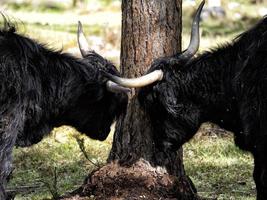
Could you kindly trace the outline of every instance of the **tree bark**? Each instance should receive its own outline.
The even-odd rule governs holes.
[[[122,29],[121,52],[121,71],[124,77],[137,77],[143,75],[149,68],[154,60],[160,57],[169,56],[173,55],[181,51],[182,4],[182,0],[167,0],[163,1],[159,0],[122,0]],[[153,192],[165,194],[160,198],[169,197],[183,199],[196,199],[196,191],[191,181],[185,174],[182,159],[182,149],[176,153],[164,154],[158,150],[154,144],[153,137],[153,129],[148,115],[140,106],[137,97],[138,90],[132,94],[129,102],[127,111],[117,122],[112,149],[108,161],[111,162],[118,161],[120,165],[132,166],[136,163],[146,163],[143,165],[150,165],[155,168],[159,166],[167,170],[169,177],[164,176],[172,181],[163,188],[157,188],[162,183],[159,181],[152,180],[155,190]],[[163,170],[156,175],[159,177],[166,172]],[[169,188],[173,188],[176,192],[170,194]]]
[[[182,149],[177,152],[173,152],[166,155],[159,151],[154,143],[153,136],[154,132],[148,115],[139,104],[137,97],[138,91],[133,91],[128,104],[127,110],[117,121],[112,148],[108,160],[108,164],[90,175],[78,193],[86,195],[93,195],[98,199],[169,199],[186,199],[191,200],[198,199],[195,188],[190,180],[185,174],[182,159]],[[121,53],[121,71],[124,77],[135,77],[143,75],[149,68],[154,59],[165,56],[170,56],[181,51],[181,26],[182,0],[122,0],[122,30]]]
[[[144,1],[136,0],[124,0],[122,3],[122,30],[121,53],[121,71],[124,77],[137,77],[143,75],[149,68],[153,60],[160,57],[173,55],[181,50],[181,0],[168,0],[164,1],[158,0],[148,0]],[[141,157],[154,165],[163,165],[163,163],[158,163],[158,156],[162,157],[155,147],[153,140],[153,128],[146,113],[141,108],[137,99],[136,91],[131,97],[126,114],[120,117],[117,123],[112,149],[108,161],[117,160],[122,164],[130,165]],[[181,160],[182,154],[180,150],[180,157],[175,155],[167,155],[164,165],[168,169],[170,173],[174,174],[178,171],[182,172],[181,169],[183,169]]]

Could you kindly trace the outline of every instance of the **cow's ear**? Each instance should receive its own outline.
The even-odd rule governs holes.
[[[78,21],[78,27],[77,36],[79,48],[82,55],[84,57],[89,54],[93,52],[94,52],[89,46],[89,45],[84,34],[82,25],[80,21]]]

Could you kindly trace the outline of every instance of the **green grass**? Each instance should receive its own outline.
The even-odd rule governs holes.
[[[31,194],[27,190],[21,193],[25,193],[16,197],[17,200],[27,200],[25,199],[37,200],[47,198],[51,198],[51,193],[49,190],[49,185],[53,190],[55,172],[57,175],[57,192],[62,195],[68,191],[71,191],[75,189],[83,183],[85,177],[94,169],[104,164],[111,146],[111,136],[104,142],[100,142],[92,140],[80,135],[76,130],[70,127],[64,126],[65,127],[58,128],[54,130],[52,136],[47,138],[40,143],[29,148],[18,148],[14,150],[14,163],[15,169],[13,172],[13,176],[9,184],[9,188],[19,188],[22,186],[36,186],[35,190]],[[75,137],[83,138],[89,160],[85,158],[84,154],[82,153],[76,140]]]
[[[15,169],[9,187],[12,188],[24,186],[38,186],[32,193],[24,192],[16,197],[16,200],[35,200],[48,199],[52,198],[48,185],[53,187],[54,182],[55,168],[57,173],[57,191],[59,195],[75,189],[82,184],[83,180],[92,170],[97,169],[97,165],[104,165],[112,142],[112,133],[106,141],[102,142],[95,141],[79,135],[74,129],[65,126],[54,130],[52,136],[47,138],[40,143],[29,148],[17,148],[14,152],[14,163]],[[184,147],[184,163],[187,174],[190,176],[198,190],[200,196],[225,200],[231,199],[238,200],[250,200],[255,199],[255,186],[252,177],[253,160],[250,154],[240,151],[234,144],[231,135],[222,136],[208,135],[202,133],[198,135]],[[82,153],[76,140],[77,136],[84,139],[86,151],[90,161],[86,159],[83,153]]]
[[[73,6],[72,1],[60,1],[62,2],[56,1],[47,1],[43,0],[39,1],[29,0],[23,0],[18,2],[16,1],[12,1],[8,2],[7,0],[6,6],[13,11],[22,10],[26,12],[32,11],[56,13],[61,13],[66,11],[69,9],[76,9]],[[102,6],[101,7],[101,9],[105,9],[105,7],[111,7],[116,9],[118,8],[113,6],[113,5],[120,2],[120,0],[86,0],[82,5],[78,5],[82,3],[78,2],[76,8],[77,10],[77,7],[86,5],[88,3],[94,5]]]
[[[24,1],[20,2],[8,2],[7,4],[8,8],[14,10],[14,11],[18,10],[22,10],[26,12],[36,10],[34,11],[43,12],[56,12],[56,13],[65,11],[67,8],[67,7],[59,3],[52,3],[54,4],[45,3],[45,1],[44,1],[37,3],[33,3],[29,1]]]
[[[187,174],[191,177],[201,196],[204,197],[223,199],[233,199],[244,200],[255,199],[255,186],[252,178],[253,162],[251,155],[240,150],[234,145],[232,137],[228,136],[224,137],[218,137],[202,136],[194,139],[189,143],[185,145],[184,152],[185,156],[184,163]]]

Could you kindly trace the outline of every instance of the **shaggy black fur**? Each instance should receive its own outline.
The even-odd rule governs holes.
[[[231,43],[201,55],[188,61],[179,60],[179,55],[176,57],[158,59],[153,63],[149,72],[159,69],[164,70],[164,76],[163,80],[155,84],[142,89],[139,94],[139,100],[144,107],[150,114],[155,130],[155,139],[158,146],[163,152],[176,151],[181,145],[190,140],[197,131],[202,122],[211,121],[234,133],[236,145],[242,149],[250,152],[254,155],[255,163],[254,177],[257,188],[257,200],[267,199],[267,19],[266,17],[256,25],[256,26],[240,35]]]
[[[106,86],[106,79],[101,74],[100,69],[119,76],[119,74],[114,65],[96,53],[92,52],[84,59],[79,59],[67,54],[51,50],[29,38],[17,34],[14,27],[9,25],[4,29],[0,30],[0,78],[1,82],[0,89],[0,175],[0,200],[5,199],[4,190],[5,180],[10,171],[11,157],[12,149],[15,144],[21,146],[28,146],[39,142],[45,135],[49,134],[52,128],[56,126],[67,125],[71,125],[81,132],[94,139],[103,140],[107,137],[110,131],[110,127],[116,116],[122,112],[127,103],[127,96],[124,94],[117,94],[107,91]]]

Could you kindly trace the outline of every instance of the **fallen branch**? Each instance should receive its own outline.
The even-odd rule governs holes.
[[[7,193],[17,194],[20,193],[24,193],[28,192],[27,193],[36,191],[44,187],[43,183],[42,185],[38,185],[26,186],[20,186],[8,188],[6,190]]]

